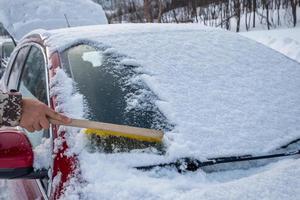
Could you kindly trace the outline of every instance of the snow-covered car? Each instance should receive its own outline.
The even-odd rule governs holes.
[[[0,0],[1,19],[3,24],[18,43],[10,58],[0,86],[3,91],[18,90],[25,97],[37,98],[47,104],[52,108],[73,118],[84,118],[105,122],[130,125],[164,130],[163,149],[152,148],[134,149],[128,152],[120,152],[118,148],[105,149],[98,137],[88,136],[83,129],[52,125],[49,130],[31,133],[19,127],[11,128],[3,127],[0,133],[0,178],[13,179],[8,181],[8,190],[12,199],[233,199],[300,199],[300,159],[287,159],[270,163],[273,159],[251,162],[227,163],[226,166],[213,165],[217,162],[250,160],[254,157],[267,157],[261,155],[287,155],[287,151],[294,155],[299,152],[300,108],[300,68],[299,64],[264,46],[234,33],[201,26],[197,24],[132,24],[73,27],[80,25],[93,25],[107,22],[101,13],[99,17],[91,17],[92,13],[97,14],[94,3],[80,0],[64,1],[52,0],[43,5],[40,0],[17,2],[6,0]],[[197,160],[214,164],[197,170]],[[87,11],[77,12],[80,8],[91,8]],[[53,20],[48,20],[50,13],[55,13]],[[4,5],[10,5],[12,9],[2,9]],[[177,173],[189,169],[196,172]],[[58,3],[62,1],[65,5],[59,8]]]
[[[155,197],[162,199],[197,199],[207,197],[213,199],[221,195],[226,197],[226,191],[230,191],[230,197],[239,198],[243,192],[249,192],[247,198],[255,199],[259,195],[266,198],[299,197],[299,190],[284,186],[288,180],[298,185],[300,161],[292,159],[261,167],[256,163],[248,165],[247,170],[236,170],[205,175],[202,171],[181,175],[169,168],[161,170],[155,169],[148,172],[137,171],[134,166],[144,166],[167,162],[183,157],[191,157],[201,159],[241,155],[258,155],[280,151],[286,148],[290,141],[298,139],[300,126],[299,109],[300,70],[299,64],[268,48],[233,33],[195,25],[127,24],[129,25],[105,25],[52,30],[48,31],[42,30],[34,31],[21,40],[12,55],[6,72],[1,81],[2,90],[18,90],[25,96],[39,99],[58,111],[62,112],[73,118],[85,118],[106,122],[162,129],[164,130],[165,152],[161,154],[153,149],[136,150],[129,152],[107,154],[80,129],[54,126],[50,129],[37,133],[25,133],[22,144],[27,151],[26,173],[18,176],[22,179],[8,181],[11,186],[25,194],[32,194],[34,190],[40,192],[25,198],[50,198],[115,199],[151,199]],[[265,192],[278,187],[286,187],[287,193],[277,190],[272,193]],[[259,187],[251,186],[254,180],[259,180]],[[36,178],[35,183],[25,178]],[[26,147],[27,136],[30,141]],[[2,176],[6,174],[0,170]],[[238,186],[239,190],[233,189]]]
[[[0,76],[1,78],[3,74],[9,57],[13,50],[15,46],[12,40],[8,38],[4,37],[0,37]]]

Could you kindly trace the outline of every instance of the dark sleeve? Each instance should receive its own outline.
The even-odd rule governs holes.
[[[19,125],[21,117],[22,103],[22,98],[21,94],[15,93],[3,93],[1,90],[0,93],[0,126],[15,126]]]

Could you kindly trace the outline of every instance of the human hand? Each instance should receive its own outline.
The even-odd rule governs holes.
[[[20,126],[24,128],[30,132],[39,131],[43,129],[48,129],[50,126],[49,119],[52,119],[60,122],[63,124],[67,124],[71,123],[71,119],[63,115],[56,112],[50,108],[45,104],[35,99],[23,98],[22,103],[22,113],[21,117]]]

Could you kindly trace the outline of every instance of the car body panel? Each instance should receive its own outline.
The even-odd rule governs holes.
[[[33,155],[32,151],[30,152],[27,150],[32,148],[29,141],[25,136],[24,138],[24,133],[20,131],[16,130],[11,130],[7,129],[5,130],[0,130],[0,134],[2,139],[0,147],[1,147],[0,151],[2,156],[1,159],[0,168],[8,169],[13,168],[22,168],[31,167],[33,163]],[[12,163],[12,159],[13,157],[14,161]],[[27,141],[24,139],[25,137]]]
[[[76,156],[66,156],[65,154],[66,150],[67,152],[68,146],[64,137],[64,132],[61,132],[59,136],[58,132],[59,126],[54,125],[52,126],[53,130],[53,140],[57,140],[62,141],[62,143],[59,149],[55,152],[53,164],[52,176],[53,182],[57,182],[55,186],[52,189],[51,195],[51,199],[58,199],[62,193],[64,189],[64,185],[72,176],[75,172],[77,161]],[[49,70],[49,77],[51,78],[55,76],[55,72],[61,65],[59,55],[56,51],[55,53],[51,54],[50,59],[51,67]],[[51,107],[55,109],[56,101],[56,97],[52,95],[50,102]]]

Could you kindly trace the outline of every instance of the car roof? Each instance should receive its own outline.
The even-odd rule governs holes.
[[[40,34],[50,52],[57,51],[62,51],[77,44],[84,43],[104,48],[109,52],[128,56],[121,63],[139,66],[138,70],[141,74],[137,78],[146,83],[159,98],[156,103],[159,108],[171,123],[175,125],[174,129],[166,133],[165,138],[170,141],[168,149],[169,155],[184,156],[191,155],[201,157],[211,157],[223,155],[256,154],[272,150],[290,141],[299,137],[300,121],[300,98],[299,94],[300,84],[300,69],[299,64],[264,46],[234,33],[192,24],[175,25],[143,24],[127,24],[125,25],[106,25],[53,30],[49,31],[34,31]]]

